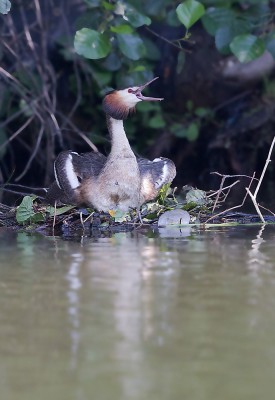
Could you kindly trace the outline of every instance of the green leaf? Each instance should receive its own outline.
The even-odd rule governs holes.
[[[166,123],[161,114],[158,114],[149,119],[148,126],[151,128],[157,129],[165,127]]]
[[[16,214],[16,221],[20,223],[25,221],[28,220],[35,215],[35,213],[33,207],[33,198],[30,196],[25,196],[22,201],[20,205],[17,207]]]
[[[151,23],[151,19],[145,15],[139,12],[133,7],[127,4],[124,15],[124,17],[133,27],[137,28],[144,25],[150,25]]]
[[[161,15],[165,16],[166,6],[170,4],[171,4],[171,0],[147,0],[143,2],[144,6],[143,6],[146,13],[153,16],[161,16]],[[139,0],[139,4],[140,2],[140,0]]]
[[[129,213],[127,211],[126,213],[121,211],[121,210],[117,209],[119,210],[116,210],[112,215],[114,218],[116,223],[117,222],[125,222],[127,221],[129,217]]]
[[[183,138],[185,137],[185,129],[183,125],[179,123],[175,123],[171,125],[170,130],[176,137]]]
[[[250,25],[246,21],[235,19],[231,19],[233,20],[228,21],[228,23],[221,27],[216,31],[215,38],[215,42],[217,49],[221,52],[226,54],[230,51],[230,47],[229,46],[235,37],[245,33],[248,33],[250,29]]]
[[[225,54],[230,51],[229,45],[235,36],[230,26],[228,26],[230,25],[219,28],[216,32],[215,37],[215,43],[216,47],[221,53]]]
[[[263,40],[253,35],[249,34],[243,34],[234,38],[230,44],[230,48],[233,53],[238,59],[241,62],[249,62],[257,58],[262,55],[265,50],[265,45]]]
[[[138,66],[133,66],[135,67],[131,68],[131,73],[132,71],[135,72],[141,72],[146,70],[144,66],[142,65],[136,65]]]
[[[8,0],[0,0],[0,13],[3,14],[8,14],[9,10],[10,12],[11,6],[11,2]]]
[[[186,1],[180,4],[176,9],[176,11],[178,18],[183,25],[188,29],[193,25],[204,15],[205,11],[205,7],[199,2],[195,0],[186,0]]]
[[[190,141],[194,141],[198,138],[199,134],[199,127],[197,123],[193,122],[191,123],[190,123],[186,130],[186,135],[185,133],[186,138]]]
[[[101,65],[108,71],[118,71],[121,67],[122,64],[121,57],[117,56],[119,55],[114,52],[111,52],[104,60]]]
[[[132,60],[138,60],[145,55],[146,51],[144,44],[141,38],[136,34],[117,34],[117,37],[119,48],[124,55],[128,58]]]
[[[253,25],[258,27],[260,23],[262,27],[270,25],[269,24],[272,13],[271,3],[274,1],[259,1],[254,0],[254,6],[253,4],[249,5],[249,6],[245,11],[244,17],[249,20],[250,20]],[[250,3],[253,3],[253,0],[250,0]]]
[[[111,25],[110,30],[115,33],[126,34],[131,34],[133,32],[133,28],[129,25],[125,24],[121,24],[123,25],[112,26]]]
[[[112,77],[112,73],[110,71],[106,71],[101,65],[94,63],[85,63],[82,68],[86,71],[84,72],[91,74],[93,78],[97,84],[100,88],[109,85]],[[87,109],[89,109],[88,106]]]
[[[45,220],[45,216],[42,212],[38,212],[34,214],[31,218],[31,222],[35,223],[42,222]]]
[[[191,122],[187,127],[183,126],[182,124],[176,123],[173,124],[170,129],[173,134],[177,137],[181,138],[185,138],[189,140],[190,141],[194,141],[198,138],[199,134],[199,124],[195,122]]]
[[[111,49],[111,45],[109,39],[105,35],[98,32],[94,30],[86,28],[82,28],[81,30],[77,31],[75,36],[74,45],[76,53],[85,57],[89,59],[99,59],[107,56]]]
[[[111,4],[110,3],[106,1],[102,1],[102,6],[106,9],[104,10],[113,11],[115,9],[115,5]]]
[[[66,206],[60,207],[55,209],[55,207],[49,206],[46,208],[46,212],[50,214],[49,216],[51,217],[55,215],[57,215],[55,216],[61,215],[74,208],[73,206]]]
[[[204,190],[194,189],[192,188],[186,195],[186,202],[189,203],[194,203],[197,205],[207,205],[207,199],[206,192],[202,191]]]
[[[234,12],[230,9],[224,8],[218,8],[210,7],[212,8],[208,8],[206,12],[202,18],[202,22],[204,27],[209,34],[214,36],[215,35],[217,30],[230,24],[231,24],[233,23],[231,22],[236,20],[236,16]]]
[[[103,87],[109,84],[110,84],[112,77],[112,73],[103,69],[100,69],[95,66],[92,66],[91,68],[93,79],[95,80],[99,87]]]
[[[171,194],[171,188],[170,190],[171,183],[167,183],[162,186],[158,194],[157,199],[156,199],[159,204],[164,204],[166,199],[167,199],[168,195]]]
[[[194,112],[196,116],[200,117],[201,118],[207,117],[206,116],[211,114],[211,110],[207,108],[199,107],[197,108],[196,108]]]
[[[167,13],[167,18],[166,20],[168,25],[175,27],[176,27],[180,26],[180,22],[177,16],[176,10],[173,9],[171,10]]]

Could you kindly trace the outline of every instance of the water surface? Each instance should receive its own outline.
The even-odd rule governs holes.
[[[91,400],[184,400],[243,399],[256,400],[273,398],[275,369],[275,226],[242,227],[212,228],[208,230],[189,229],[176,233],[176,231],[120,233],[108,238],[83,237],[73,241],[60,238],[31,235],[0,230],[0,373],[1,400]]]

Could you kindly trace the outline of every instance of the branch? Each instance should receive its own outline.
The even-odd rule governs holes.
[[[234,206],[223,211],[211,217],[204,222],[204,224],[206,224],[210,221],[219,216],[223,214],[238,208],[242,207],[244,204],[248,195],[248,193],[246,193],[242,202],[242,203],[236,206]],[[251,178],[251,180],[249,184],[248,188],[250,188],[254,179],[255,173],[256,172],[254,172]]]
[[[17,182],[26,174],[30,167],[32,163],[32,162],[36,155],[39,149],[39,147],[43,134],[44,130],[44,126],[42,125],[39,132],[35,147],[27,163],[25,168],[21,174],[15,179],[15,182]]]
[[[227,197],[230,191],[233,186],[240,182],[239,180],[236,181],[232,184],[224,188],[223,185],[226,179],[229,178],[245,177],[250,179],[256,179],[253,174],[253,178],[251,176],[243,175],[230,175],[222,174],[218,172],[214,171],[216,172],[211,172],[211,174],[214,174],[222,177],[221,184],[220,182],[220,187],[217,192],[212,193],[209,197],[211,197],[217,194],[212,210],[212,214],[216,208],[217,205],[221,194],[224,190],[228,189],[228,191],[223,200],[224,202]]]
[[[13,133],[11,137],[0,146],[0,150],[4,147],[10,142],[18,135],[31,123],[34,118],[34,116],[31,116],[15,133]]]
[[[164,41],[170,45],[176,48],[181,51],[188,52],[186,53],[191,53],[191,51],[187,49],[182,48],[182,47],[174,43],[174,41],[170,41],[170,40],[159,34],[154,31],[147,26],[144,28],[153,35]],[[176,39],[175,41],[180,42],[180,39]]]
[[[93,151],[98,152],[98,150],[97,148],[88,137],[77,128],[73,122],[68,119],[65,115],[59,112],[58,114],[63,118],[64,118],[69,126],[87,143],[93,150]]]
[[[257,195],[260,188],[265,174],[268,166],[271,161],[271,156],[275,142],[275,135],[271,144],[267,158],[258,183],[254,192],[254,194],[251,193],[250,188],[251,187],[246,188],[247,192],[251,198],[251,199],[256,210],[262,222],[262,223],[266,223],[260,210],[257,201]]]

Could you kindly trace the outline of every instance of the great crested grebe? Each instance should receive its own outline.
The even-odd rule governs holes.
[[[91,206],[99,211],[121,210],[125,212],[132,208],[138,209],[144,203],[155,198],[163,185],[172,181],[177,173],[173,161],[166,158],[157,158],[152,161],[143,158],[137,159],[132,150],[124,130],[123,121],[127,116],[133,112],[136,104],[141,101],[160,101],[164,99],[143,96],[142,90],[158,78],[155,78],[143,85],[113,91],[105,96],[102,105],[107,117],[107,124],[111,139],[111,151],[107,157],[97,152],[92,152],[81,154],[71,151],[65,151],[59,154],[54,164],[55,181],[48,190],[47,199],[52,203],[59,201],[66,204]]]

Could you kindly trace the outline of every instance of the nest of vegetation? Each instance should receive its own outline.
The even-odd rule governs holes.
[[[104,231],[109,230],[113,232],[120,231],[131,230],[140,225],[157,225],[160,216],[167,211],[178,209],[189,211],[192,222],[199,222],[198,215],[202,216],[205,221],[210,212],[209,207],[213,202],[204,191],[188,187],[183,188],[179,196],[175,196],[175,189],[172,190],[169,185],[165,185],[161,190],[156,200],[142,205],[139,216],[136,210],[131,210],[125,214],[120,211],[105,213],[101,213],[89,208],[80,208],[69,205],[65,205],[58,207],[54,207],[43,203],[40,199],[33,195],[25,196],[19,206],[15,207],[9,207],[0,203],[0,226],[10,227],[17,230],[32,231],[38,231],[48,233],[63,234],[86,230],[97,230]]]
[[[6,205],[0,204],[0,226],[27,232],[38,232],[48,235],[72,236],[85,234],[92,235],[105,233],[110,234],[117,232],[130,231],[141,226],[158,227],[160,218],[164,214],[172,210],[184,210],[187,220],[180,218],[172,223],[177,228],[188,224],[207,225],[250,224],[264,222],[275,223],[275,215],[264,216],[257,214],[246,214],[235,210],[242,207],[249,193],[249,187],[242,203],[219,212],[214,211],[223,205],[230,191],[240,180],[236,180],[226,187],[225,182],[227,178],[232,180],[233,176],[221,175],[221,184],[219,190],[207,193],[189,186],[184,186],[176,196],[176,189],[171,189],[168,184],[162,188],[155,200],[142,205],[139,216],[136,210],[131,210],[125,214],[120,211],[105,213],[101,213],[89,208],[81,208],[69,205],[54,207],[44,203],[35,195],[24,196],[20,205],[16,207],[10,207]],[[253,175],[250,179],[250,186],[255,179]]]
[[[100,213],[88,208],[79,208],[69,205],[64,205],[60,207],[54,207],[43,203],[36,195],[26,195],[19,206],[15,207],[0,204],[0,226],[32,232],[41,232],[45,234],[50,234],[67,236],[86,233],[107,231],[111,233],[132,230],[141,225],[158,226],[161,218],[165,213],[171,215],[171,210],[178,210],[179,217],[172,221],[167,218],[165,224],[177,227],[191,223],[196,224],[228,224],[275,223],[275,213],[266,209],[271,215],[262,215],[260,208],[264,209],[257,201],[257,196],[268,166],[271,161],[271,155],[275,142],[274,136],[263,170],[259,179],[255,178],[255,172],[253,176],[239,175],[223,175],[214,171],[221,179],[219,190],[208,192],[186,186],[176,196],[176,188],[171,189],[169,185],[164,185],[155,200],[142,205],[141,210],[130,210],[126,213],[119,211],[104,213]],[[242,203],[219,212],[215,210],[224,205],[232,188],[239,184],[241,179],[247,179],[249,184],[245,188],[245,194]],[[246,214],[235,210],[243,207],[247,198],[251,199],[257,214]],[[228,180],[234,181],[227,185]]]

